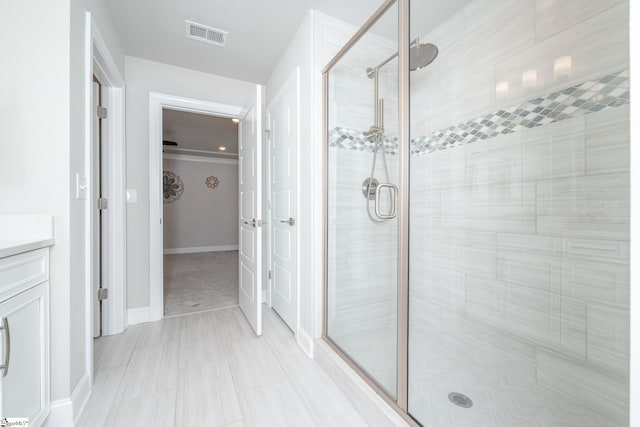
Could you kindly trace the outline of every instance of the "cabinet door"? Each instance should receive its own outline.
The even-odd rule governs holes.
[[[48,374],[48,284],[41,284],[0,304],[0,326],[4,326],[0,333],[0,364],[7,365],[6,370],[0,368],[0,390],[1,404],[0,413],[1,417],[29,418],[30,425],[39,425],[48,413],[49,382]]]

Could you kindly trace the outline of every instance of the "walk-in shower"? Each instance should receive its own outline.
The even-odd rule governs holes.
[[[411,423],[438,426],[627,426],[629,410],[629,171],[629,75],[628,0],[597,1],[463,0],[388,0],[324,69],[326,145],[325,340]],[[356,30],[336,20],[329,27],[351,34]]]

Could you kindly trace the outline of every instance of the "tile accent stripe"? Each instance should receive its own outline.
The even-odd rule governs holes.
[[[430,135],[416,138],[411,141],[411,155],[419,155],[495,137],[501,134],[507,134],[597,112],[603,110],[628,104],[630,100],[629,83],[629,69],[606,75],[599,79],[592,80],[521,103],[509,108],[500,110],[435,132]],[[329,130],[329,146],[351,150],[372,151],[374,146],[362,132],[338,127]],[[387,154],[397,154],[398,138],[386,138],[385,145]]]

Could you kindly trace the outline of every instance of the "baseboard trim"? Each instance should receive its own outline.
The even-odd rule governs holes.
[[[62,399],[51,402],[49,415],[43,424],[43,427],[74,427],[73,401],[68,397],[67,399]]]
[[[314,356],[314,341],[310,335],[306,331],[298,327],[296,337],[298,345],[301,347],[308,357],[313,358]]]
[[[127,309],[128,325],[132,325],[144,323],[147,323],[151,321],[151,311],[150,307],[141,307],[137,308]]]
[[[203,253],[210,252],[231,251],[235,251],[239,250],[239,245],[221,245],[219,246],[210,246],[196,247],[174,248],[170,248],[164,249],[163,253],[166,255],[177,254]]]
[[[89,399],[91,395],[91,380],[90,376],[87,371],[79,382],[71,396],[71,400],[72,404],[74,417],[73,418],[74,424],[78,422],[80,416],[84,410]]]

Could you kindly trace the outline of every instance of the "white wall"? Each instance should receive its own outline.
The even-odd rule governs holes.
[[[321,335],[322,279],[322,163],[322,89],[321,70],[325,65],[354,33],[356,28],[319,12],[311,10],[307,15],[299,27],[295,36],[272,73],[266,85],[266,100],[268,105],[295,71],[296,67],[300,67],[300,142],[298,153],[298,222],[299,226],[298,277],[300,281],[300,327],[304,336],[298,338],[304,348],[312,352],[309,338],[317,338]]]
[[[165,158],[163,162],[163,170],[172,172],[180,177],[184,185],[184,190],[180,199],[163,205],[164,249],[200,248],[238,245],[238,196],[239,192],[238,181],[238,164],[220,163],[218,159],[204,157],[196,158],[200,160],[190,161]],[[205,183],[208,176],[216,176],[220,182],[218,188],[210,189]],[[225,158],[222,162],[230,162]]]
[[[4,58],[0,71],[0,126],[5,136],[0,144],[0,177],[3,183],[3,196],[0,202],[0,213],[51,214],[55,217],[56,244],[51,252],[51,400],[68,399],[85,372],[84,267],[83,262],[71,262],[84,257],[84,201],[74,200],[75,172],[84,173],[84,28],[86,4],[79,0],[51,2],[45,1],[13,2],[3,0],[0,4],[0,57]],[[90,3],[104,33],[115,35],[100,2]],[[116,36],[108,39],[115,52],[121,50]],[[31,31],[23,32],[25,22],[29,23]]]
[[[70,392],[70,321],[69,317],[71,272],[70,263],[70,141],[70,48],[69,44],[70,28],[69,1],[53,2],[44,1],[16,2],[7,0],[0,3],[0,55],[3,59],[3,65],[0,69],[0,126],[4,135],[0,148],[0,178],[3,183],[3,196],[0,200],[0,211],[4,213],[27,214],[54,214],[56,243],[51,252],[51,325],[52,399],[68,396]],[[33,26],[32,31],[23,32],[25,19]],[[41,72],[46,63],[46,73]],[[18,39],[15,34],[23,34]]]
[[[128,204],[127,213],[127,258],[128,308],[148,307],[150,303],[149,298],[149,155],[148,147],[149,111],[149,93],[153,92],[239,106],[246,105],[256,89],[253,83],[231,79],[155,62],[127,56],[125,60],[127,89],[126,105],[127,173],[127,188],[138,190],[138,204]]]

